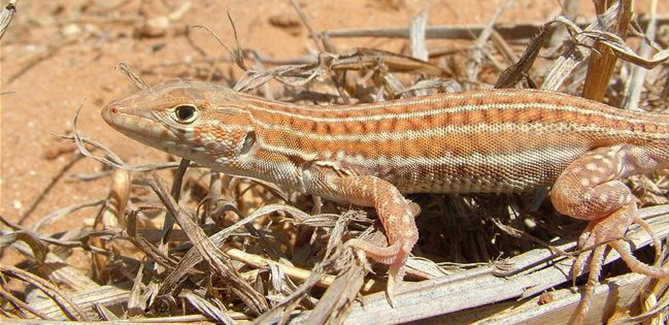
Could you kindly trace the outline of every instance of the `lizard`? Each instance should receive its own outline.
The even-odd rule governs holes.
[[[582,320],[589,306],[589,297],[597,281],[607,246],[617,251],[632,271],[656,278],[669,278],[669,270],[639,262],[623,238],[629,226],[634,223],[649,227],[637,214],[637,206],[630,189],[619,179],[669,167],[669,115],[623,110],[595,101],[560,93],[526,89],[478,90],[351,105],[302,105],[270,100],[202,81],[171,80],[107,104],[101,111],[102,118],[116,130],[137,141],[218,171],[273,183],[282,187],[340,202],[375,208],[389,242],[382,248],[356,238],[346,242],[374,260],[389,265],[389,295],[393,284],[402,282],[406,261],[418,238],[414,215],[419,211],[404,195],[412,193],[515,193],[550,186],[549,197],[556,210],[571,217],[590,221],[577,242],[580,248],[595,248],[578,254],[572,268],[574,279],[589,265],[590,273],[577,318]]]

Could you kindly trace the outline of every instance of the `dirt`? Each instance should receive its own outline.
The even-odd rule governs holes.
[[[81,134],[104,143],[129,162],[166,161],[166,155],[129,140],[107,126],[99,116],[100,108],[110,101],[133,92],[135,88],[126,77],[113,69],[121,61],[134,68],[151,84],[177,77],[184,78],[195,77],[188,63],[205,55],[212,57],[225,55],[225,51],[208,32],[188,27],[197,24],[209,27],[229,46],[235,42],[226,11],[233,17],[242,46],[266,56],[288,58],[314,53],[315,47],[288,0],[214,1],[124,1],[60,0],[60,1],[19,1],[18,14],[2,40],[1,133],[0,215],[30,228],[48,214],[62,208],[105,197],[110,183],[109,176],[89,181],[79,180],[74,176],[98,174],[103,170],[102,165],[89,159],[78,159],[72,144],[57,137],[72,131],[75,112],[81,105],[78,127]],[[421,1],[415,0],[341,0],[337,1],[299,1],[316,31],[355,28],[407,27],[415,15],[429,3],[429,25],[487,24],[501,1],[473,0],[464,5],[462,0]],[[542,23],[561,12],[557,1],[522,0],[500,17],[500,23]],[[340,51],[362,46],[406,53],[407,40],[361,38],[357,39],[332,39]],[[94,217],[95,209],[84,209],[41,229],[46,233],[62,232],[81,225],[88,218]],[[241,77],[241,71],[224,61],[217,64],[229,82],[233,83]],[[579,19],[592,19],[593,13],[590,2],[583,1]],[[650,1],[637,1],[638,12],[646,12]],[[453,41],[430,41],[430,46],[452,46]],[[3,254],[1,262],[13,264],[17,261]],[[662,3],[658,12],[669,12],[669,3]]]

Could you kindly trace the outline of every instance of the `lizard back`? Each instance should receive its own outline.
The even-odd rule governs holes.
[[[552,183],[568,164],[584,153],[598,147],[624,144],[656,148],[656,155],[667,156],[669,118],[663,115],[625,111],[597,102],[558,93],[512,89],[491,91],[485,90],[451,94],[443,94],[370,104],[322,106],[292,105],[244,94],[240,94],[254,118],[265,150],[278,154],[293,157],[296,162],[325,161],[340,169],[359,175],[373,175],[391,182],[403,193],[424,192],[434,193],[517,192]]]

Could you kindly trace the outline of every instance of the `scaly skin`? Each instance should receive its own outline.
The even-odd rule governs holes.
[[[319,106],[299,105],[267,100],[208,83],[176,80],[159,85],[111,103],[103,109],[102,116],[113,128],[138,141],[222,172],[273,182],[285,188],[315,195],[339,202],[375,207],[388,237],[388,247],[379,247],[357,240],[350,242],[378,261],[390,265],[391,282],[402,280],[404,263],[418,238],[411,203],[402,195],[408,193],[502,193],[519,192],[552,185],[550,196],[554,206],[561,213],[590,222],[579,242],[581,248],[611,241],[608,245],[620,253],[633,271],[659,278],[669,277],[669,271],[644,264],[633,256],[627,243],[621,240],[630,225],[639,221],[632,192],[618,179],[669,167],[669,116],[625,111],[585,99],[562,94],[529,90],[487,90],[413,98],[371,104]],[[576,322],[580,321],[587,311],[590,294],[599,274],[605,246],[598,246],[590,260],[591,274]],[[579,275],[591,254],[583,253],[576,261],[572,274]]]

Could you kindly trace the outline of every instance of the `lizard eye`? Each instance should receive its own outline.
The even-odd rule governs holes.
[[[181,105],[177,105],[174,109],[174,116],[175,120],[179,123],[188,124],[194,122],[197,117],[197,107],[193,105],[187,104],[183,104]]]

